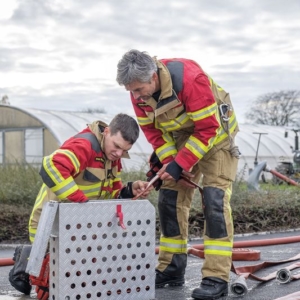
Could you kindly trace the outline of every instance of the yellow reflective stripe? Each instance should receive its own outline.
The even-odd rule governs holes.
[[[170,243],[179,244],[184,245],[182,244],[187,244],[187,239],[182,239],[184,240],[178,239],[173,239],[164,237],[160,237],[160,242],[163,243]]]
[[[47,186],[43,183],[37,196],[36,199],[34,206],[29,219],[29,224],[33,223],[32,222],[33,217],[36,207],[42,206],[41,205],[42,203],[44,198],[45,198],[47,191]],[[31,229],[34,234],[36,233],[36,230],[33,231],[29,226],[29,232],[31,232]]]
[[[228,196],[229,201],[230,200],[232,195],[232,192],[231,187],[228,187],[225,192]]]
[[[233,133],[236,128],[238,123],[237,122],[235,114],[233,114],[229,121],[229,129],[230,133]],[[226,138],[228,137],[228,135],[224,129],[223,127],[222,130],[221,130],[217,139],[216,145],[217,144],[222,141]]]
[[[72,151],[68,150],[59,149],[54,152],[56,153],[60,153],[65,155],[69,158],[73,165],[75,169],[76,174],[79,173],[80,169],[80,163],[77,157]]]
[[[205,248],[207,246],[216,246],[232,248],[233,244],[233,242],[224,241],[216,240],[208,240],[204,241]]]
[[[106,181],[102,181],[101,189],[103,187],[112,186],[112,180],[104,180]]]
[[[230,256],[232,255],[232,250],[233,242],[227,242],[216,240],[207,240],[205,241],[204,242],[204,253],[207,254],[213,255]]]
[[[48,187],[43,183],[37,196],[36,199],[34,206],[29,219],[29,238],[32,243],[34,241],[37,229],[35,229],[31,228],[30,224],[32,223],[32,220],[37,207],[39,207],[41,206],[44,199],[47,193],[47,191]]]
[[[102,191],[102,188],[105,187],[109,186],[113,187],[113,184],[112,184],[112,180],[107,180],[105,181],[99,182],[95,184],[86,186],[87,185],[78,185],[78,188],[89,198],[96,197],[94,196],[99,197],[99,193],[101,190],[100,197],[103,199],[113,199],[113,198],[119,190],[113,190],[112,192],[106,191]],[[121,180],[122,179],[118,178],[114,180],[113,179],[113,183],[115,183],[121,181]]]
[[[160,147],[155,151],[160,161],[162,161],[167,157],[172,156],[177,154],[177,150],[174,142],[172,143],[167,143]]]
[[[159,245],[160,250],[173,253],[187,253],[187,240],[178,240],[162,237],[160,239],[160,247]]]
[[[112,194],[110,192],[106,191],[101,191],[100,198],[103,199],[112,199],[112,196],[111,198]]]
[[[29,238],[31,243],[33,243],[35,238],[36,232],[38,230],[34,229],[29,229]]]
[[[50,188],[56,195],[59,199],[64,199],[71,194],[77,191],[78,189],[78,187],[74,180],[72,176],[69,177],[62,182],[58,184],[52,188]]]
[[[187,248],[181,248],[181,249],[166,247],[164,246],[160,246],[159,249],[163,251],[174,253],[187,253]]]
[[[111,199],[115,199],[116,195],[119,190],[114,190],[112,194],[111,195]]]
[[[148,125],[153,123],[153,122],[150,118],[146,117],[137,117],[137,120],[140,126],[143,126]]]
[[[40,205],[45,197],[47,192],[47,188],[46,184],[43,183],[41,188],[37,196],[34,206],[34,208]],[[34,209],[33,210],[34,212]]]
[[[199,141],[198,139],[193,136],[190,136],[190,137],[186,143],[185,146],[188,150],[189,149],[197,158],[201,159],[205,153],[209,150],[209,147],[204,145],[204,144]]]
[[[53,157],[53,155],[45,157],[43,161],[43,165],[48,175],[55,184],[57,184],[63,181],[64,179],[61,175],[57,168],[56,167],[53,163],[52,159]]]
[[[113,183],[116,183],[121,181],[121,178],[119,176],[117,177],[113,180]]]
[[[94,197],[98,197],[100,188],[101,185],[99,183],[95,185],[84,186],[78,185],[78,187],[84,194],[86,196],[89,198]]]
[[[78,188],[84,192],[84,193],[90,191],[95,190],[99,191],[99,189],[101,185],[100,183],[95,183],[97,184],[89,185],[78,185]]]
[[[193,121],[195,122],[206,118],[213,115],[217,114],[217,110],[218,108],[216,103],[213,103],[213,104],[200,110],[192,112],[189,112],[188,114]]]
[[[176,118],[167,122],[162,122],[161,124],[164,129],[168,131],[173,131],[178,129],[190,119],[189,115],[185,112]]]
[[[78,186],[81,191],[89,198],[94,197],[98,197],[102,187],[102,183],[101,182],[99,183],[87,186]]]
[[[166,144],[167,143],[174,143],[173,135],[172,137],[170,134],[171,133],[165,132],[162,134],[162,137]],[[163,132],[162,129],[161,131]]]
[[[223,88],[216,83],[211,77],[206,74],[209,80],[211,87],[213,85],[217,86],[216,87],[219,91],[223,91]]]
[[[231,257],[232,255],[232,251],[228,251],[214,250],[205,249],[204,252],[206,256],[206,254],[215,255],[226,256]]]

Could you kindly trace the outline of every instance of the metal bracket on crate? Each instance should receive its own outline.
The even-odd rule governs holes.
[[[58,207],[58,201],[51,201],[46,203],[43,208],[42,211],[35,238],[30,255],[28,263],[26,269],[26,273],[37,277],[39,276],[42,265],[47,249],[50,236],[57,211]]]
[[[116,214],[119,219],[119,223],[121,227],[125,230],[126,230],[126,228],[123,222],[123,217],[122,206],[121,204],[117,204],[117,210]]]

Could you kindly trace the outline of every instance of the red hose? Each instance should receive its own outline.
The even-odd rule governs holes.
[[[7,266],[14,265],[14,260],[10,258],[0,258],[0,266]]]
[[[300,234],[299,236],[295,236],[289,237],[279,238],[260,240],[239,241],[233,243],[233,248],[255,247],[260,246],[264,246],[275,245],[293,243],[300,242]],[[10,258],[0,258],[0,266],[6,266],[13,265],[14,261]],[[196,245],[192,245],[192,248],[200,250],[201,250],[205,249],[203,244],[194,244]],[[159,247],[155,247],[155,254],[159,254]]]
[[[280,173],[275,170],[270,169],[266,167],[265,170],[269,172],[279,178],[290,184],[294,185],[295,186],[300,186],[299,183],[286,176],[284,176],[284,175]]]
[[[251,247],[264,246],[275,245],[293,243],[300,242],[300,234],[299,236],[295,236],[289,237],[280,238],[256,240],[242,241],[234,242],[233,244],[233,248],[240,248]],[[192,245],[192,248],[200,250],[201,250],[205,249],[203,244],[194,244],[196,245]],[[159,247],[155,247],[155,253],[158,254],[159,252]]]
[[[258,250],[253,250],[242,248],[234,248],[232,252],[232,261],[255,261],[260,260],[260,251]],[[204,258],[204,250],[194,249],[196,248],[190,247],[192,248],[188,248],[188,254],[191,254],[200,258]]]

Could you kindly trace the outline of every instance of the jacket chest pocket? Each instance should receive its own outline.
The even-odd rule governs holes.
[[[157,121],[161,123],[166,122],[172,121],[173,120],[176,122],[179,117],[184,114],[185,114],[185,110],[183,105],[180,105],[180,106],[173,108],[172,108],[167,111],[156,116]]]
[[[171,120],[175,119],[181,115],[185,112],[184,106],[182,105],[179,106],[174,108],[173,108],[166,112],[166,117],[170,120]]]
[[[99,182],[105,179],[105,170],[103,169],[91,169],[93,168],[84,170],[83,177],[83,178],[85,181],[94,182],[94,183]]]

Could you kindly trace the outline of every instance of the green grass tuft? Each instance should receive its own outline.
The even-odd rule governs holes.
[[[235,234],[244,233],[300,228],[300,204],[299,187],[291,186],[286,184],[280,185],[266,184],[260,183],[260,191],[248,191],[246,183],[242,180],[238,180],[233,185],[233,192],[231,200],[233,221],[234,220]],[[39,169],[27,164],[17,164],[13,165],[0,166],[0,202],[1,206],[0,215],[0,243],[13,242],[28,242],[28,237],[27,226],[32,207],[35,201],[36,196],[40,188],[42,181],[38,173]],[[200,192],[196,190],[190,213],[189,224],[189,231],[190,237],[198,237],[203,235],[204,216],[203,216]],[[146,180],[145,171],[142,169],[138,171],[134,170],[122,173],[122,181],[125,183],[129,181],[142,180]],[[155,206],[157,213],[157,206],[158,192],[153,190],[148,197],[149,201]],[[158,218],[156,228],[157,238],[160,234],[160,228]]]

